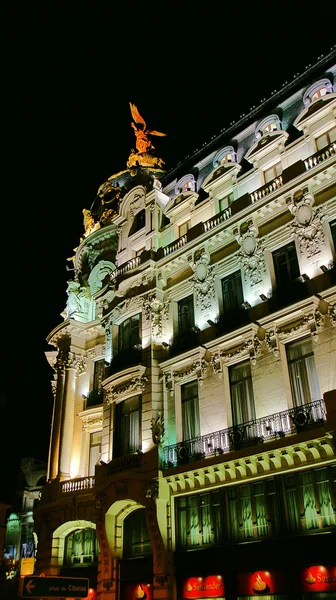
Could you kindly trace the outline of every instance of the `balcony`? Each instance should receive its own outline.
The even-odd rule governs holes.
[[[106,378],[111,376],[130,367],[138,365],[142,363],[142,348],[133,347],[119,352],[113,357],[110,366],[106,368],[105,375]]]
[[[88,490],[94,488],[95,484],[95,476],[89,476],[85,477],[69,480],[61,484],[61,494],[68,493],[80,492],[84,490]]]
[[[104,394],[103,389],[94,389],[90,391],[89,390],[85,403],[85,409],[86,409],[103,404],[104,398]]]
[[[273,414],[262,418],[247,422],[212,433],[172,445],[163,447],[163,469],[184,465],[211,457],[218,456],[247,447],[264,444],[270,441],[283,438],[308,429],[316,428],[326,421],[326,412],[323,399],[314,402]]]

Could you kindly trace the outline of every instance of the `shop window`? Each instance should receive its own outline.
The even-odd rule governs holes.
[[[268,481],[232,487],[228,489],[227,496],[229,511],[228,521],[229,529],[229,537],[234,540],[250,539],[271,536],[276,532],[279,526],[277,517],[276,490],[274,480],[268,480]]]
[[[198,380],[189,382],[181,386],[181,395],[182,417],[182,437],[183,441],[190,440],[200,436],[199,402],[198,395]]]
[[[298,406],[321,399],[321,394],[316,370],[313,350],[311,338],[306,338],[290,344],[286,346],[289,373],[293,402],[294,406]]]
[[[314,470],[306,471],[285,476],[285,499],[289,526],[292,531],[311,530],[317,530],[327,528],[336,524],[335,508],[335,484],[336,468],[333,466]]]
[[[315,139],[316,147],[317,151],[322,149],[331,145],[331,144],[336,142],[336,126],[334,126],[326,132]]]
[[[221,281],[222,286],[222,290],[223,310],[224,314],[233,312],[242,308],[243,300],[244,302],[241,276],[241,272],[237,271],[225,277]]]
[[[183,299],[178,302],[178,333],[179,337],[189,333],[195,325],[194,320],[194,309],[193,296],[191,295]]]
[[[145,513],[145,509],[136,509],[124,520],[123,553],[123,558],[133,557],[131,558],[152,554],[152,546],[146,523]]]
[[[119,352],[126,351],[135,348],[141,344],[141,340],[140,321],[141,314],[137,314],[127,319],[121,323],[119,327],[118,338],[118,348]]]
[[[95,530],[91,528],[87,528],[83,529],[78,529],[72,532],[65,538],[64,553],[64,566],[75,566],[97,562],[98,560],[98,544]]]
[[[250,361],[246,361],[229,367],[231,402],[233,425],[238,425],[255,419],[255,407],[252,383],[251,368]]]
[[[219,200],[219,211],[221,212],[223,211],[231,205],[233,201],[233,193],[231,193]]]
[[[296,251],[295,242],[291,242],[275,251],[272,253],[277,287],[285,287],[300,276],[300,270]]]
[[[141,209],[134,217],[134,218],[129,234],[129,237],[143,228],[145,227],[145,209]]]
[[[265,170],[264,171],[264,178],[265,184],[273,180],[281,175],[282,171],[282,167],[281,162],[278,162],[271,167]]]
[[[178,228],[178,237],[181,237],[187,233],[191,226],[191,220],[188,220],[181,224]]]
[[[222,537],[221,525],[222,521],[220,512],[220,492],[213,492],[188,496],[177,499],[177,541],[179,548],[193,548],[199,546],[218,544]]]
[[[95,476],[95,467],[99,460],[101,455],[101,446],[102,436],[101,432],[95,432],[90,433],[90,437],[89,460],[89,469],[88,476]]]
[[[114,456],[122,456],[134,453],[141,449],[141,396],[133,396],[118,403],[115,407],[114,449]]]

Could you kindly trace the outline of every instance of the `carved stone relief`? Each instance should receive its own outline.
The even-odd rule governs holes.
[[[258,237],[258,229],[251,221],[242,225],[238,228],[233,230],[233,234],[240,246],[240,249],[238,253],[238,260],[243,269],[244,279],[251,287],[260,283],[261,283],[266,272],[266,267],[264,255],[265,246]]]
[[[214,277],[213,267],[209,266],[210,257],[204,252],[192,262],[191,266],[194,272],[194,276],[191,280],[194,284],[194,288],[196,295],[196,306],[203,310],[208,309],[211,305],[212,300],[215,296]]]
[[[169,301],[165,299],[158,298],[155,294],[151,294],[144,302],[145,318],[151,321],[152,333],[154,337],[159,338],[162,336],[163,330],[163,321],[168,319],[169,315]]]
[[[293,221],[289,224],[293,236],[297,237],[299,244],[300,253],[307,258],[310,258],[321,252],[322,247],[325,245],[325,234],[324,236],[322,221],[324,217],[322,209],[314,206],[315,201],[314,196],[305,189],[297,200],[291,196],[287,201],[287,206],[291,213],[294,217]]]

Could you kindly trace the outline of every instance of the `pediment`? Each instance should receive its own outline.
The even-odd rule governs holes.
[[[246,154],[245,157],[250,163],[253,163],[271,152],[276,148],[285,144],[290,134],[282,130],[278,130],[270,133],[260,138],[250,149]]]

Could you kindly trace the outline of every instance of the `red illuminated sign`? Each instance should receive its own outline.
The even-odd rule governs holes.
[[[275,593],[282,593],[287,591],[286,579],[283,573],[279,571],[263,571],[250,572],[244,572],[238,573],[238,595],[252,595],[260,596]]]
[[[324,566],[312,566],[301,571],[301,577],[302,587],[303,591],[311,592],[330,591],[336,591],[336,567]]]
[[[151,584],[140,583],[132,585],[127,585],[125,589],[125,600],[153,600],[152,588]]]
[[[219,575],[210,575],[212,576],[200,577],[191,577],[183,581],[182,596],[185,599],[192,599],[190,600],[205,598],[215,598],[224,597],[224,583],[223,578]]]

